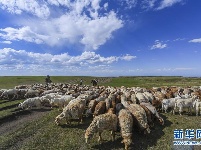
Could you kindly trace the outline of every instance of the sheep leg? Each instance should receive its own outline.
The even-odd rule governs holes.
[[[98,132],[99,136],[98,137],[98,143],[100,144],[102,140],[101,133],[102,132]]]
[[[115,139],[115,131],[112,130],[111,133],[112,137],[112,141],[116,140]]]
[[[128,150],[128,146],[129,145],[125,144],[125,150]]]
[[[83,121],[83,118],[82,113],[79,118],[80,118],[80,122],[82,125]]]
[[[180,107],[179,112],[180,115],[182,115],[182,107]]]

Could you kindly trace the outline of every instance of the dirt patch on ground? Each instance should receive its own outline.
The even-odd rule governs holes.
[[[2,135],[2,136],[9,133],[14,132],[20,128],[22,127],[29,122],[31,122],[38,119],[42,117],[50,111],[52,109],[46,108],[44,109],[38,110],[22,111],[22,112],[17,114],[13,116],[10,116],[1,120],[0,125],[0,135]]]

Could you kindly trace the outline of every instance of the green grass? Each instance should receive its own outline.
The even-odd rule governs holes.
[[[4,100],[5,103],[1,103],[0,104],[0,119],[2,119],[7,116],[10,116],[18,112],[19,111],[17,106],[18,106],[19,103],[24,101],[25,100],[20,100],[10,101]],[[1,99],[0,101],[1,102]]]
[[[85,118],[83,124],[77,125],[77,122],[73,122],[71,126],[67,125],[57,126],[54,121],[55,117],[61,113],[55,108],[49,112],[44,116],[33,121],[25,123],[25,124],[16,130],[11,131],[7,134],[0,135],[0,149],[3,150],[11,149],[30,150],[36,149],[45,150],[54,150],[58,149],[63,150],[88,150],[92,149],[103,150],[123,150],[124,146],[121,142],[122,139],[119,132],[116,133],[116,137],[114,143],[110,139],[110,133],[106,131],[103,133],[103,137],[104,141],[99,146],[97,140],[97,135],[91,140],[90,144],[85,144],[84,134],[86,129],[89,125],[92,119],[90,118]],[[166,114],[162,113],[161,114],[165,121],[165,126],[160,126],[157,122],[149,135],[145,136],[140,134],[136,131],[133,132],[133,141],[134,143],[132,149],[141,150],[171,150],[172,146],[173,138],[173,133],[174,129],[196,129],[201,128],[200,117],[195,116],[195,111],[192,117],[186,114],[180,116],[177,112],[175,116],[169,113]],[[98,77],[99,81],[100,79],[99,85],[111,86],[115,86],[119,87],[123,85],[127,87],[144,87],[148,88],[156,86],[156,87],[167,86],[180,86],[184,87],[191,86],[201,86],[201,78],[168,77],[128,77],[110,78]],[[0,77],[0,88],[12,88],[17,85],[21,84],[44,83],[44,77],[25,77]],[[11,106],[24,100],[9,101],[5,100],[0,100],[0,109],[2,108],[0,112],[0,117],[4,117],[7,115],[11,115],[11,113],[15,112],[16,108]],[[84,84],[90,84],[90,81],[95,77],[58,77],[56,76],[51,78],[53,82],[58,83],[64,82],[66,83],[70,82],[74,83],[78,83],[81,78],[84,80]],[[201,148],[198,146],[197,150]],[[7,107],[8,109],[2,109]]]

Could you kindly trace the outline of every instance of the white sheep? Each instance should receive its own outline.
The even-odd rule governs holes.
[[[201,101],[198,99],[194,101],[193,107],[195,107],[196,115],[197,117],[200,113],[201,116]]]
[[[53,108],[53,106],[58,106],[59,108],[63,108],[68,105],[68,103],[74,98],[70,95],[64,95],[62,96],[58,96],[50,100],[50,104]]]
[[[175,113],[175,111],[178,107],[179,109],[179,114],[182,115],[183,109],[184,108],[188,108],[188,110],[192,115],[192,110],[194,101],[197,99],[197,96],[193,96],[192,98],[178,99],[176,100],[175,105],[173,112],[174,115]]]
[[[132,143],[132,137],[133,123],[133,119],[131,114],[128,110],[124,109],[121,109],[118,116],[119,124],[121,129],[121,133],[122,139],[123,137],[122,144],[123,142],[125,146],[125,150],[129,150],[128,149]]]
[[[102,114],[94,117],[92,122],[86,130],[85,135],[85,139],[87,144],[89,139],[90,140],[96,132],[97,133],[99,134],[98,142],[100,143],[102,140],[101,134],[104,130],[108,130],[111,131],[112,136],[112,140],[116,139],[115,138],[115,132],[117,129],[117,122],[118,120],[116,115],[114,114],[108,113],[104,113],[106,114]]]
[[[65,118],[67,123],[67,124],[71,124],[72,119],[79,119],[82,124],[83,120],[83,113],[85,109],[86,105],[86,100],[80,99],[81,98],[77,99],[79,98],[75,99],[69,102],[69,104],[65,107],[64,108],[62,113],[55,118],[55,122],[58,126],[60,124],[61,120]]]
[[[34,97],[37,96],[35,97],[39,96],[39,91],[37,90],[29,89],[24,96],[26,98]]]
[[[27,99],[23,102],[18,105],[19,108],[26,109],[32,109],[32,107],[34,107],[41,108],[42,106],[41,102],[41,98],[39,97],[35,97],[33,98],[29,98]]]
[[[16,98],[17,100],[18,96],[18,90],[16,89],[7,89],[9,90],[4,90],[1,95],[0,98],[4,98],[11,99],[9,97],[13,96],[12,97],[12,99]]]

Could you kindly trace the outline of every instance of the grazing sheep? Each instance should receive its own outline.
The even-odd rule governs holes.
[[[70,95],[62,95],[64,96],[54,98],[50,100],[50,104],[53,108],[53,106],[58,106],[59,108],[63,108],[68,105],[68,103],[74,98]]]
[[[95,108],[98,103],[96,100],[91,100],[88,105],[88,107],[86,111],[86,117],[87,117],[92,114],[94,113],[95,109]]]
[[[162,117],[159,116],[159,114],[156,109],[153,105],[150,104],[152,103],[140,103],[140,105],[144,105],[145,107],[149,109],[149,110],[159,121],[161,125],[164,125],[164,121]]]
[[[121,134],[122,138],[123,138],[122,143],[124,143],[125,147],[125,150],[129,150],[128,149],[132,143],[132,135],[133,123],[133,119],[131,114],[128,110],[124,109],[121,109],[118,116],[118,119],[121,130]]]
[[[147,118],[148,124],[150,127],[154,127],[154,119],[150,110],[144,105],[140,104],[141,107],[145,110]]]
[[[79,120],[82,124],[83,120],[83,113],[85,109],[86,103],[86,101],[82,99],[75,99],[71,101],[70,101],[68,105],[65,107],[64,108],[62,113],[55,118],[55,122],[58,126],[60,124],[61,120],[65,118],[67,123],[67,124],[71,124],[72,119],[79,119]]]
[[[15,97],[17,100],[18,96],[18,90],[16,89],[7,89],[9,90],[4,90],[1,95],[0,97],[1,99],[4,98],[10,99],[11,95],[12,97],[12,101]]]
[[[125,95],[123,93],[121,96],[121,103],[122,103],[124,107],[128,107],[129,105],[129,104]]]
[[[95,108],[94,112],[93,117],[97,116],[101,114],[104,114],[106,111],[106,102],[105,101],[102,101],[98,102],[98,103]]]
[[[118,103],[117,105],[116,103],[116,115],[118,115],[120,111],[120,110],[125,108],[123,104],[122,103]]]
[[[108,110],[111,106],[111,99],[110,98],[106,98],[105,100],[106,104],[106,111],[108,111]]]
[[[148,98],[146,97],[144,93],[136,93],[136,99],[140,102],[138,103],[145,102],[149,102]]]
[[[34,107],[41,108],[42,106],[41,102],[41,98],[39,97],[35,97],[33,98],[29,98],[27,99],[23,102],[18,105],[19,108],[26,109],[32,109],[32,107]]]
[[[40,92],[40,91],[37,90],[29,89],[24,96],[25,98],[36,97],[34,96],[39,96]]]
[[[105,130],[110,130],[112,135],[112,140],[116,139],[115,138],[115,132],[117,129],[117,120],[118,120],[116,115],[114,114],[108,113],[104,113],[106,114],[101,114],[97,116],[94,117],[92,122],[86,130],[85,135],[86,142],[87,144],[89,139],[90,140],[96,132],[97,133],[99,134],[98,142],[100,143],[102,140],[101,133]]]
[[[139,126],[140,131],[144,132],[144,134],[150,133],[149,124],[148,126],[146,113],[145,111],[140,105],[136,104],[131,104],[127,107],[126,107],[131,113],[134,117],[134,121],[136,121],[138,128]]]

